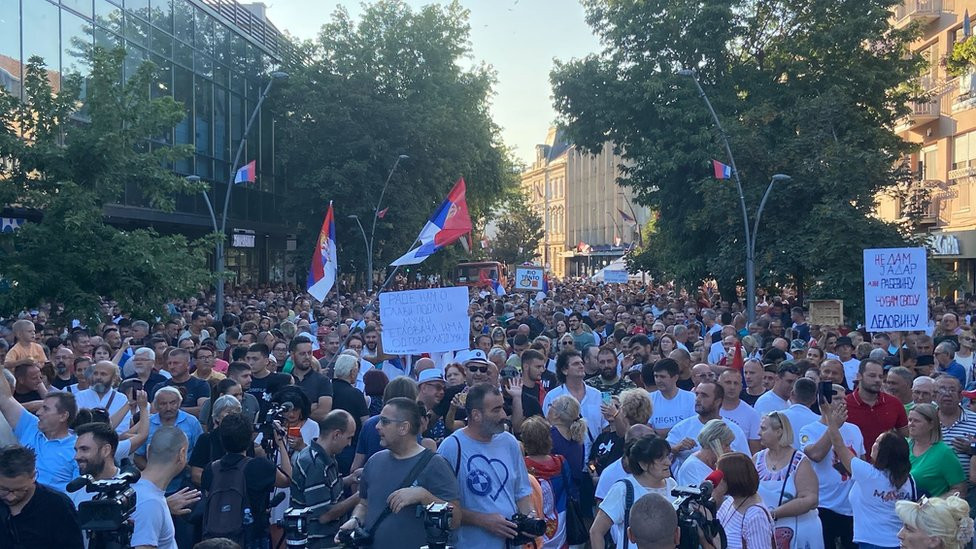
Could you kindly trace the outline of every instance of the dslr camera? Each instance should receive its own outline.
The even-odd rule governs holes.
[[[516,537],[508,542],[509,547],[516,547],[533,542],[535,538],[544,535],[546,528],[546,524],[545,520],[524,515],[520,513],[515,513],[509,520],[516,525],[517,534]]]

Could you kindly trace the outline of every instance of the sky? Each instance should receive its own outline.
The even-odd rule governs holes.
[[[565,61],[599,51],[599,41],[585,22],[582,6],[576,0],[462,0],[461,4],[470,11],[472,66],[484,61],[496,70],[498,80],[492,102],[492,113],[495,123],[501,127],[502,139],[513,151],[517,158],[528,164],[534,161],[534,145],[543,142],[548,128],[557,119],[552,104],[549,76],[554,58]],[[262,0],[268,5],[267,16],[279,29],[303,39],[314,38],[339,4],[345,6],[354,18],[362,11],[360,1],[310,0]],[[429,0],[405,0],[414,9],[434,2]]]

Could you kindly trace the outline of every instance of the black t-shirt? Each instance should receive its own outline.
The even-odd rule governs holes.
[[[269,460],[263,458],[252,458],[245,466],[244,473],[248,504],[255,519],[255,524],[262,527],[267,526],[268,520],[266,510],[267,496],[275,484],[276,468]],[[201,480],[201,488],[205,495],[209,490],[213,480],[213,469],[210,465],[203,469]],[[219,460],[220,467],[230,467],[240,462],[245,457],[239,454],[227,454]]]
[[[6,504],[0,501],[0,516],[6,519],[0,521],[0,547],[7,549],[29,549],[46,548],[83,549],[83,539],[76,511],[71,501],[66,495],[38,482],[34,494],[18,515],[12,516]]]
[[[332,382],[321,373],[310,371],[301,380],[293,373],[292,375],[295,385],[299,387],[313,405],[317,403],[318,399],[322,397],[329,397],[333,396],[333,389]]]
[[[466,383],[452,387],[446,388],[445,391],[444,396],[440,403],[434,408],[434,412],[441,417],[445,417],[449,410],[451,402],[456,395],[462,392],[467,388]],[[466,412],[464,408],[458,408],[455,413],[455,420],[461,421],[466,419]]]
[[[252,381],[247,393],[252,394],[258,401],[260,409],[258,416],[257,421],[263,421],[265,415],[270,407],[272,395],[282,388],[290,384],[291,378],[290,374],[278,373],[270,373],[262,378],[252,377]]]
[[[538,383],[531,388],[523,387],[521,398],[523,410],[523,418],[526,419],[533,416],[544,416],[539,397],[540,387]],[[511,417],[512,411],[511,398],[505,393],[505,400],[504,407],[507,414]]]
[[[60,390],[65,390],[65,388],[78,382],[77,378],[73,375],[66,380],[56,377],[51,383],[52,386]]]
[[[609,430],[601,433],[595,440],[591,446],[588,462],[595,464],[597,473],[601,474],[605,468],[618,459],[622,457],[624,448],[624,439],[619,436],[615,430]]]
[[[26,403],[35,401],[42,400],[42,397],[38,391],[32,391],[25,393],[20,393],[15,391],[14,396],[15,400],[20,403]]]
[[[154,371],[150,375],[145,383],[143,388],[147,393],[147,395],[154,394],[156,386],[167,381],[166,377]],[[138,379],[138,375],[135,374],[124,379]]]
[[[210,385],[205,381],[191,376],[185,382],[177,382],[170,378],[164,382],[155,384],[149,396],[151,402],[154,398],[155,394],[160,388],[169,386],[177,388],[180,392],[183,398],[180,408],[193,407],[197,407],[200,398],[210,398]]]
[[[756,402],[762,395],[752,395],[748,393],[746,389],[743,389],[740,394],[740,400],[741,400],[754,407]]]
[[[364,394],[344,380],[336,379],[333,384],[333,409],[341,409],[346,411],[352,415],[356,424],[357,438],[361,425],[360,417],[369,416]]]
[[[690,378],[686,379],[679,379],[676,384],[677,388],[689,391],[693,391],[695,387],[694,381]]]
[[[196,467],[205,469],[214,461],[223,458],[227,453],[223,446],[218,431],[201,433],[192,451],[187,464],[192,467]],[[246,451],[247,456],[253,457],[254,453],[252,444]]]
[[[548,370],[544,370],[542,374],[541,384],[543,389],[547,391],[547,392],[553,389],[559,385],[558,377],[555,373]]]

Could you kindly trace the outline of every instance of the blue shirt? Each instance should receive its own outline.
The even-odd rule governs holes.
[[[946,373],[959,379],[961,388],[966,386],[966,372],[964,367],[954,360],[944,368],[938,367],[938,371]]]
[[[197,418],[179,409],[174,426],[180,429],[186,435],[189,442],[188,451],[192,451],[198,438],[202,435],[203,431],[201,426]],[[159,418],[159,413],[150,415],[149,434],[146,441],[135,453],[145,457],[147,454],[148,447],[152,440],[155,433],[163,426]],[[183,481],[188,479],[188,468],[181,474],[176,476],[170,483],[167,488],[166,493],[169,494],[179,490],[182,486]]]
[[[77,465],[74,459],[76,435],[71,433],[60,439],[50,440],[38,429],[38,417],[24,409],[13,432],[22,445],[32,449],[36,455],[36,461],[37,481],[65,493],[66,483],[80,475]]]

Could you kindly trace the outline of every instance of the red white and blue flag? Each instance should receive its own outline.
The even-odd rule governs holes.
[[[715,178],[720,179],[730,179],[732,175],[732,168],[716,160],[712,160],[713,164],[714,174]]]
[[[335,283],[337,259],[336,250],[334,215],[331,200],[313,253],[307,283],[307,292],[319,301],[323,301]]]
[[[457,182],[444,201],[425,225],[417,239],[421,244],[393,262],[392,266],[420,264],[429,256],[449,245],[471,232],[472,225],[466,204],[466,187],[463,177]]]
[[[255,181],[256,171],[256,161],[252,161],[237,170],[234,181],[235,184],[251,182]]]

